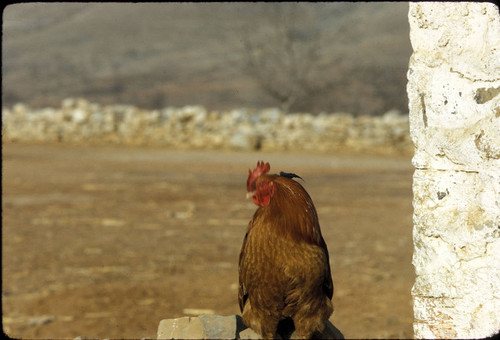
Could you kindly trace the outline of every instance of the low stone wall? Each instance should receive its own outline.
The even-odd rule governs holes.
[[[65,99],[60,108],[49,108],[33,110],[22,103],[2,110],[2,142],[59,142],[82,143],[110,143],[132,145],[158,145],[181,149],[223,149],[329,151],[368,151],[388,153],[409,153],[413,151],[413,145],[410,139],[408,116],[391,110],[382,116],[363,116],[355,117],[349,114],[341,113],[315,115],[304,113],[283,114],[279,109],[254,110],[250,109],[238,109],[224,112],[218,111],[208,111],[202,106],[188,106],[180,108],[167,108],[160,110],[145,110],[127,105],[102,106],[82,99]]]

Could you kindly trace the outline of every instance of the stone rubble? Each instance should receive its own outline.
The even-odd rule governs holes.
[[[355,117],[347,113],[320,114],[296,113],[286,114],[275,108],[256,110],[244,108],[227,111],[209,111],[201,106],[187,106],[179,108],[168,107],[160,110],[145,110],[129,105],[118,105],[104,106],[81,99],[68,98],[63,101],[60,108],[31,109],[26,104],[17,104],[10,108],[2,108],[2,142],[34,142],[99,143],[153,146],[164,146],[179,149],[221,149],[282,151],[286,150],[327,152],[328,151],[374,151],[384,153],[409,153],[414,150],[409,134],[409,117],[394,110],[379,116],[363,116]]]

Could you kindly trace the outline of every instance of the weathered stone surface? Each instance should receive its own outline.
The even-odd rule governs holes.
[[[183,317],[175,319],[169,319],[161,320],[158,329],[158,339],[261,339],[262,337],[254,331],[244,325],[242,318],[238,315],[223,316],[219,315],[201,315],[198,317]],[[345,339],[342,334],[331,322],[327,321],[325,325],[325,330],[316,338],[323,339]],[[291,334],[291,339],[298,338],[295,332]]]
[[[414,261],[416,280],[412,290],[415,316],[414,330],[416,338],[480,338],[492,335],[500,330],[500,232],[500,16],[497,7],[490,3],[411,3],[409,11],[410,35],[414,52],[411,58],[408,73],[408,90],[410,114],[410,132],[416,148],[413,163],[416,168],[413,179],[414,204]]]
[[[235,316],[206,315],[200,315],[199,318],[202,324],[203,332],[203,337],[207,339],[232,339],[236,338],[237,332],[237,320]]]
[[[245,329],[239,333],[239,339],[261,339],[261,336],[251,328],[247,328]]]
[[[48,108],[40,110],[33,110],[22,104],[15,105],[12,109],[4,108],[2,112],[2,137],[4,142],[59,142],[82,143],[117,143],[133,145],[159,145],[182,149],[286,150],[345,151],[374,151],[386,153],[410,152],[413,148],[409,135],[408,116],[392,110],[379,117],[362,116],[358,117],[343,113],[321,114],[315,116],[307,113],[285,114],[277,109],[254,110],[246,109],[237,109],[225,112],[209,111],[200,106],[190,106],[149,111],[126,105],[101,106],[82,99],[69,99],[63,100],[60,108]],[[491,136],[490,128],[485,124],[482,134],[472,140],[481,147],[485,154],[496,154],[498,149],[486,149],[482,146]],[[481,100],[485,100],[492,95],[489,91],[481,95]]]
[[[201,339],[200,335],[204,334],[202,324],[199,318],[195,317],[181,317],[183,318],[171,319],[167,319],[161,320],[158,328],[157,339]]]

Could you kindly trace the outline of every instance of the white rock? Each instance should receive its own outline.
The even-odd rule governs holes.
[[[255,130],[250,127],[246,125],[241,125],[231,138],[229,142],[230,147],[235,149],[250,150],[256,150],[259,146],[259,138]]]

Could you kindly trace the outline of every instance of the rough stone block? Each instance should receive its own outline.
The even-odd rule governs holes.
[[[212,315],[200,315],[199,318],[202,324],[203,338],[210,339],[232,339],[236,338],[238,321],[235,315],[230,316]]]
[[[201,315],[198,317],[185,317],[161,320],[158,328],[157,339],[261,339],[261,336],[251,329],[246,327],[242,320],[241,316],[237,315],[224,316],[218,315]],[[323,332],[316,337],[319,339],[344,339],[343,334],[329,321],[327,321]],[[297,334],[293,332],[290,338],[292,339],[297,338]]]
[[[202,339],[203,331],[202,323],[199,318],[195,317],[180,317],[182,318],[171,319],[167,319],[161,320],[158,328],[157,337],[159,339]]]
[[[239,339],[261,339],[261,336],[252,329],[251,328],[247,328],[245,329],[239,333]]]

